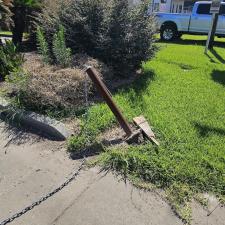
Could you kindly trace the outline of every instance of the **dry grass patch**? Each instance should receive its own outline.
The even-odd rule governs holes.
[[[63,69],[59,67],[55,66],[44,65],[38,55],[33,55],[31,58],[29,53],[29,57],[24,65],[24,69],[28,75],[28,80],[23,88],[18,91],[21,91],[23,104],[28,107],[33,107],[45,110],[50,108],[59,109],[77,108],[84,103],[84,86],[86,77],[84,73],[85,72],[78,68],[67,68]],[[93,88],[91,83],[89,79],[87,79],[88,92],[91,92]]]
[[[54,65],[47,65],[42,62],[40,55],[33,53],[28,53],[24,56],[26,60],[23,66],[23,70],[26,75],[26,82],[19,86],[17,82],[13,82],[11,86],[10,95],[15,97],[19,106],[27,109],[45,113],[50,111],[77,110],[81,109],[85,103],[85,81],[87,86],[87,90],[90,96],[94,96],[95,94],[94,88],[92,83],[85,73],[84,66],[85,64],[93,66],[99,74],[102,74],[102,79],[109,79],[109,77],[112,73],[110,69],[103,63],[86,55],[75,55],[73,58],[73,68],[66,68],[64,69]]]

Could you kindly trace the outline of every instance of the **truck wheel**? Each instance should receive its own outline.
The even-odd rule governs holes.
[[[177,39],[181,39],[182,35],[182,33],[177,33]]]
[[[177,31],[175,27],[170,25],[168,26],[164,26],[161,28],[160,35],[162,40],[167,41],[171,41],[175,39],[176,39],[177,35]]]

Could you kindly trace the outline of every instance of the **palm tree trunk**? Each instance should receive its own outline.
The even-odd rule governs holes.
[[[13,9],[14,17],[13,15],[14,26],[12,31],[13,35],[13,43],[16,45],[20,45],[22,42],[23,37],[23,33],[25,29],[26,13],[26,8],[24,7],[14,7]]]

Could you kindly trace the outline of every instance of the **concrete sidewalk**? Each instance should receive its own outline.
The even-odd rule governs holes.
[[[154,193],[140,191],[128,183],[120,182],[111,174],[101,174],[97,168],[82,171],[76,180],[52,197],[10,224],[15,225],[179,225],[183,224],[173,213],[169,205]],[[69,175],[79,167],[80,162],[71,160],[66,153],[63,143],[54,142],[40,139],[36,136],[27,134],[16,130],[7,129],[4,123],[0,123],[0,221],[29,205],[64,182]],[[224,225],[225,218],[221,214],[225,211],[218,211],[210,217],[206,217],[206,212],[200,206],[196,205],[194,216],[193,224],[210,225]]]

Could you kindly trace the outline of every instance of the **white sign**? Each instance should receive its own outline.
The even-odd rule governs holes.
[[[210,12],[211,13],[219,13],[221,4],[221,0],[213,0],[211,5]]]

